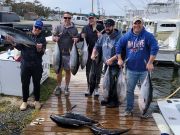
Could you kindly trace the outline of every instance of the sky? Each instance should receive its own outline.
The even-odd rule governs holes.
[[[95,13],[97,14],[97,0],[41,0],[37,0],[44,6],[52,8],[50,9],[55,9],[56,6],[57,7],[56,10],[60,10],[73,12],[80,13],[87,13],[87,14],[91,12],[92,10],[92,1],[93,1],[94,4],[93,8]],[[121,15],[125,15],[125,11],[129,9],[143,9],[145,8],[147,3],[148,3],[148,0],[99,0],[100,10],[102,14],[102,11],[105,12],[105,15],[115,15],[119,16]],[[35,0],[27,0],[26,1],[32,2]]]

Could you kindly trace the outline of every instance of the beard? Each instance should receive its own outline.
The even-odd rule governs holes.
[[[111,35],[113,31],[113,28],[112,30],[108,29],[106,29],[106,31],[107,35]]]

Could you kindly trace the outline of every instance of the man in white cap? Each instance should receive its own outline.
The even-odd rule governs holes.
[[[157,42],[153,35],[151,33],[147,32],[143,26],[143,20],[140,16],[135,16],[133,20],[133,22],[132,29],[125,34],[118,42],[116,45],[116,54],[118,58],[118,65],[123,66],[124,63],[122,59],[122,55],[123,49],[126,49],[126,61],[127,75],[126,73],[127,81],[127,105],[125,111],[122,115],[125,116],[132,116],[132,113],[134,105],[134,90],[136,85],[139,80],[142,84],[148,72],[152,71],[154,69],[153,62],[156,56],[159,49]]]

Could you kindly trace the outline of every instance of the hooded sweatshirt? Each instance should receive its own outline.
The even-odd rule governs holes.
[[[115,29],[111,35],[106,34],[106,33],[100,36],[96,43],[94,48],[100,53],[102,52],[102,59],[105,64],[106,60],[114,56],[115,54],[116,56],[115,45],[117,41],[118,41],[121,36],[120,32],[116,29]],[[116,61],[111,65],[116,65],[117,63],[117,61]]]
[[[141,32],[138,35],[134,34],[132,29],[129,31],[117,42],[116,47],[116,54],[118,55],[122,53],[122,49],[125,48],[126,52],[126,57],[127,61],[126,65],[129,70],[134,71],[140,72],[143,71],[147,71],[146,67],[146,63],[147,63],[150,57],[150,55],[155,56],[156,56],[159,49],[158,44],[156,40],[152,34],[148,32],[143,28]]]

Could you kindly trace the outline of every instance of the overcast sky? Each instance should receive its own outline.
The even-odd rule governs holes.
[[[106,15],[124,15],[125,11],[125,10],[130,9],[141,9],[145,8],[147,3],[150,0],[99,0],[100,9],[101,13],[104,8],[104,10]],[[55,9],[55,7],[59,7],[60,9],[60,10],[81,13],[87,13],[91,12],[92,8],[92,0],[39,0],[43,6],[50,7],[51,9]],[[94,12],[97,13],[97,0],[93,0],[94,2]],[[28,1],[32,2],[35,0],[25,0]]]

